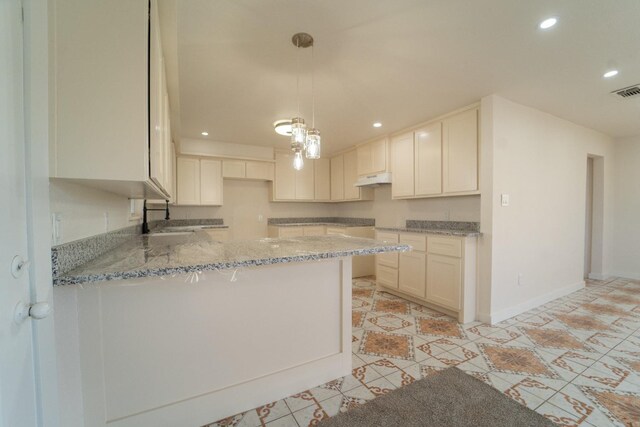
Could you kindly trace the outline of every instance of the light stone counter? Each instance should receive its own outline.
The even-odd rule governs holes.
[[[206,232],[200,231],[194,233],[138,236],[118,247],[79,267],[54,279],[54,285],[64,285],[155,276],[170,276],[195,272],[260,266],[285,263],[300,262],[379,253],[411,250],[408,245],[382,243],[371,239],[365,239],[342,236],[315,236],[274,239],[269,238],[221,243],[210,237]]]

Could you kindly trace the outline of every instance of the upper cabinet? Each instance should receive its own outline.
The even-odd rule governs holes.
[[[326,158],[321,158],[314,161],[314,198],[318,201],[330,201],[331,197],[331,182],[330,163],[330,159]]]
[[[273,162],[261,161],[225,160],[223,160],[222,165],[223,169],[222,170],[223,178],[228,179],[245,179],[269,181],[273,181],[274,177],[274,166]]]
[[[478,194],[478,108],[472,108],[426,125],[421,128],[393,137],[390,146],[391,170],[393,174],[392,195],[394,199]]]
[[[219,206],[223,204],[222,166],[221,160],[202,159],[187,157],[179,157],[177,160],[177,205],[215,206]]]
[[[279,151],[275,153],[275,175],[272,192],[272,201],[305,201],[309,202],[318,201],[326,201],[326,189],[324,189],[320,182],[316,186],[316,179],[328,179],[324,170],[327,166],[323,163],[319,163],[320,172],[316,173],[316,160],[305,159],[304,166],[300,171],[296,171],[293,167],[293,155],[291,152]]]
[[[361,176],[379,173],[387,171],[387,138],[382,139],[370,142],[357,147],[357,174]]]
[[[472,109],[445,119],[442,123],[443,135],[442,149],[443,153],[443,189],[445,193],[468,192],[478,190],[478,109]]]
[[[132,197],[170,198],[171,176],[171,145],[167,95],[158,22],[157,1],[135,0],[118,2],[57,0],[54,4],[55,41],[52,45],[55,108],[53,115],[55,134],[51,144],[51,177],[70,179]]]
[[[354,149],[333,157],[331,160],[331,201],[348,201],[369,200],[373,199],[373,188],[355,187],[358,177],[358,159],[357,150]]]

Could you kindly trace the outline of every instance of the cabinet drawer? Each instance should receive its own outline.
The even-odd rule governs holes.
[[[436,254],[460,258],[462,257],[462,244],[461,240],[456,238],[438,237],[430,236],[428,239],[428,252],[432,254]]]
[[[386,243],[398,243],[399,239],[398,233],[388,232],[383,232],[377,231],[376,234],[376,240],[382,241]]]
[[[394,268],[391,268],[377,263],[376,272],[376,279],[378,284],[391,288],[398,288],[398,270]]]
[[[325,227],[323,226],[308,226],[310,227],[305,227],[303,228],[303,232],[304,236],[320,236],[325,235]]]
[[[404,234],[400,234],[400,244],[406,244],[412,246],[413,250],[414,251],[426,252],[426,235]]]
[[[278,234],[279,237],[282,238],[299,237],[304,235],[303,227],[279,227]]]
[[[382,253],[376,255],[376,259],[378,264],[384,265],[388,267],[395,268],[399,267],[398,266],[398,253]]]
[[[341,227],[327,227],[326,230],[326,234],[329,235],[345,235],[345,233],[346,229]]]

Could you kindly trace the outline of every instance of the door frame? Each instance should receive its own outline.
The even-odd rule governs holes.
[[[49,25],[51,12],[48,1],[30,0],[21,0],[23,11],[23,49],[25,144],[25,167],[27,214],[27,225],[30,265],[30,289],[32,302],[48,301],[53,307],[53,295],[51,257],[51,227],[49,211],[49,149],[54,129],[50,121],[54,108],[50,94],[53,90],[51,78],[49,40],[54,38]],[[55,340],[54,313],[47,318],[32,322],[33,332],[34,369],[36,381],[36,402],[38,406],[38,426],[43,427],[59,427],[58,381]]]

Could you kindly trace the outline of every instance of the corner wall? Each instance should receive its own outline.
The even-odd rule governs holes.
[[[636,279],[640,279],[640,136],[615,140],[615,182],[614,239],[612,267],[611,271],[613,275]]]
[[[602,225],[602,276],[610,273],[613,221],[613,142],[608,136],[537,110],[492,95],[482,100],[482,195],[481,204],[483,237],[481,242],[480,271],[480,313],[485,321],[498,322],[580,288],[584,285],[583,279],[587,157],[591,155],[603,157],[604,175]],[[510,194],[510,207],[501,207],[500,194]]]

